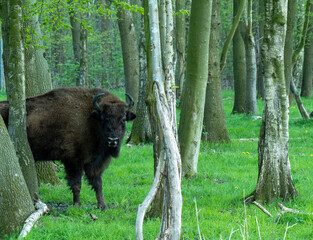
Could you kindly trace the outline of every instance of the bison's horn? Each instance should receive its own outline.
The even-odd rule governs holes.
[[[128,109],[132,108],[134,105],[134,101],[131,95],[127,93],[125,95],[128,97],[130,102],[128,106]]]
[[[101,93],[97,94],[94,98],[92,102],[94,107],[98,110],[101,111],[101,109],[98,103],[97,102],[98,98],[103,95],[104,95],[104,93]]]

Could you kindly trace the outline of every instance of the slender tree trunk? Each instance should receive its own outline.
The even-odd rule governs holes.
[[[233,109],[231,114],[243,113],[245,112],[246,98],[246,70],[245,45],[244,38],[246,30],[245,24],[243,20],[240,20],[233,39],[233,66],[234,84],[235,96]],[[238,2],[238,0],[234,0],[234,16],[236,16],[237,12],[241,10]],[[247,0],[241,0],[245,2]]]
[[[80,38],[81,39],[80,35],[81,33],[81,24],[78,20],[80,17],[78,13],[74,10],[78,10],[74,8],[76,8],[76,4],[73,4],[73,1],[71,0],[68,1],[69,11],[70,21],[72,34],[73,50],[74,54],[74,58],[78,66],[81,58]]]
[[[148,79],[147,78],[147,63],[146,52],[149,50],[145,43],[146,42],[145,35],[144,31],[141,30],[141,39],[139,49],[139,91],[138,102],[136,112],[136,118],[133,123],[132,127],[131,136],[131,141],[135,144],[150,142],[151,140],[151,129],[145,99],[147,84]],[[142,15],[142,25],[144,25],[144,18]],[[144,30],[144,26],[141,27]]]
[[[292,79],[292,75],[293,65],[292,61],[293,49],[293,34],[295,25],[296,13],[296,9],[297,1],[295,0],[288,0],[288,10],[287,23],[286,36],[284,50],[284,54],[285,74],[286,84],[288,95],[290,92],[290,86]]]
[[[309,98],[312,97],[312,81],[313,77],[312,73],[313,65],[313,26],[312,28],[313,20],[313,16],[312,14],[309,21],[310,23],[310,27],[307,33],[306,43],[305,44],[304,51],[303,70],[303,74],[301,90],[301,96]],[[310,13],[313,14],[313,3],[311,3],[310,8]]]
[[[203,121],[205,100],[206,87],[208,79],[208,71],[209,45],[211,21],[212,0],[200,0],[198,1],[193,1],[191,10],[189,36],[188,43],[187,68],[185,85],[181,102],[181,109],[179,129],[179,139],[182,162],[182,166],[183,176],[191,176],[197,173],[197,168]]]
[[[220,13],[220,0],[213,0],[212,6],[211,29],[209,47],[208,79],[206,91],[206,97],[203,123],[204,127],[202,138],[209,142],[230,142],[226,127],[225,113],[224,112],[222,91],[221,84],[221,79],[220,64],[219,51],[220,37],[219,33],[220,29],[220,23],[219,19]]]
[[[258,9],[259,9],[258,13],[259,15],[257,41],[257,67],[257,98],[264,99],[264,90],[263,73],[263,69],[261,55],[261,51],[263,43],[264,29],[264,14],[265,16],[264,9],[265,9],[264,0],[259,0],[258,3]]]
[[[87,30],[85,26],[81,25],[80,34],[80,54],[79,75],[76,86],[80,86],[89,87],[90,85],[89,81],[88,80],[88,56],[87,41],[88,37]],[[85,20],[86,18],[85,14],[82,14],[82,19]]]
[[[246,31],[245,42],[246,69],[246,98],[245,113],[247,114],[256,115],[257,113],[256,89],[257,77],[257,67],[256,60],[255,43],[253,34],[252,29],[252,0],[248,0],[247,9]]]
[[[37,14],[29,18],[25,21],[25,25],[30,27],[32,29],[27,33],[24,29],[24,34],[31,34],[31,42],[26,43],[31,46],[25,49],[25,79],[26,81],[25,88],[26,97],[32,97],[40,95],[52,90],[52,85],[51,76],[49,71],[49,67],[47,61],[44,56],[45,52],[41,47],[43,44],[41,38],[41,32]],[[58,183],[59,179],[56,173],[55,168],[52,162],[36,162],[37,177],[39,182],[47,183],[48,182],[52,184]],[[27,2],[26,8],[24,8],[24,15],[30,15],[30,9],[31,5],[35,3],[35,0],[30,1],[32,2]]]
[[[259,140],[258,152],[259,154],[259,172],[257,185],[255,193],[255,199],[262,202],[271,202],[277,198],[287,200],[293,197],[297,194],[291,175],[291,171],[288,153],[289,149],[289,131],[288,127],[289,115],[289,104],[284,73],[284,53],[282,48],[285,44],[285,40],[287,16],[287,0],[281,0],[277,1],[269,0],[265,0],[266,5],[265,14],[265,30],[262,55],[264,70],[265,96],[265,103]]]
[[[158,136],[162,136],[158,140],[161,147],[158,152],[159,160],[154,182],[150,191],[143,203],[139,206],[136,223],[136,239],[143,239],[143,233],[142,228],[145,212],[156,194],[163,178],[162,175],[166,175],[165,181],[163,209],[160,233],[157,239],[171,239],[175,240],[180,238],[181,226],[182,197],[181,192],[181,177],[180,173],[181,165],[176,132],[176,113],[175,102],[176,98],[172,88],[174,81],[173,57],[174,53],[173,48],[173,40],[171,34],[173,30],[172,7],[171,1],[167,1],[165,5],[166,13],[166,36],[165,53],[168,59],[165,59],[164,65],[166,72],[164,77],[162,73],[161,50],[158,15],[158,5],[156,0],[149,0],[149,18],[151,42],[153,78],[153,87],[155,94],[155,109],[157,109],[157,114],[156,116],[158,125],[156,127]]]
[[[123,9],[119,9],[117,13],[119,30],[120,30],[120,34],[122,46],[123,59],[124,65],[124,71],[126,87],[126,92],[130,94],[134,98],[135,104],[134,109],[136,109],[137,104],[138,100],[139,82],[139,54],[137,42],[135,26],[133,22],[133,19],[131,11]],[[129,3],[129,0],[125,0],[126,3]]]
[[[176,84],[177,88],[176,93],[177,98],[181,98],[180,97],[185,79],[185,64],[186,34],[186,19],[185,15],[181,12],[179,11],[187,9],[186,8],[185,0],[176,0],[176,12],[180,12],[176,17],[176,29],[177,59],[177,69]]]
[[[26,109],[25,86],[25,62],[24,47],[22,39],[22,6],[11,0],[5,7],[3,3],[3,14],[2,14],[4,21],[2,24],[2,30],[4,42],[4,68],[6,79],[6,87],[8,100],[10,104],[9,113],[8,130],[16,151],[26,184],[31,195],[33,198],[36,192],[38,195],[38,184],[34,159],[28,143],[26,129]]]
[[[23,174],[19,165],[19,161],[16,155],[14,147],[11,141],[5,125],[0,114],[0,166],[1,164],[0,173],[0,217],[0,238],[7,234],[9,234],[20,229],[26,218],[35,210],[32,199],[28,190]]]

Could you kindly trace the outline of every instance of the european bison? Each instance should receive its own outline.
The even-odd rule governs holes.
[[[73,203],[80,205],[80,196],[82,172],[84,171],[89,182],[96,193],[98,206],[105,210],[106,206],[102,192],[102,181],[101,176],[103,172],[108,166],[112,157],[116,158],[119,154],[122,140],[125,132],[126,121],[131,121],[137,116],[129,110],[133,105],[133,99],[127,94],[130,101],[129,105],[111,93],[98,89],[89,89],[77,87],[71,88],[59,88],[37,97],[27,99],[26,103],[27,109],[27,131],[29,143],[33,154],[36,161],[59,160],[64,164],[68,184],[73,193]],[[6,124],[8,124],[8,101],[0,102],[0,112]]]

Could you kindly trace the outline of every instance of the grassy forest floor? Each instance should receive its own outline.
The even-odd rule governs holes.
[[[244,206],[241,201],[242,197],[252,192],[256,187],[258,168],[257,140],[260,129],[261,120],[243,115],[231,115],[234,98],[232,91],[223,91],[228,133],[232,141],[228,143],[210,144],[202,143],[200,152],[197,176],[182,181],[183,202],[182,225],[182,239],[200,239],[198,231],[198,223],[203,239],[231,239],[255,239],[260,239],[259,233],[263,239],[284,239],[285,234],[287,239],[313,239],[313,215],[287,213],[279,217],[280,208],[275,204],[263,206],[274,216],[270,218],[254,205]],[[113,160],[109,168],[103,173],[103,190],[105,199],[110,209],[104,212],[97,209],[95,195],[85,180],[82,185],[81,196],[82,208],[72,207],[72,195],[64,179],[64,172],[61,166],[58,173],[62,182],[57,185],[41,184],[40,189],[40,198],[50,206],[51,212],[42,218],[26,239],[76,239],[117,239],[126,240],[135,239],[135,224],[138,205],[143,201],[149,190],[153,180],[153,162],[152,145],[136,146],[127,146],[123,144],[119,159]],[[294,200],[283,204],[287,207],[296,209],[303,213],[313,213],[313,133],[313,120],[302,120],[295,103],[290,107],[290,149],[289,154],[293,179],[299,196]],[[147,219],[144,223],[144,237],[148,240],[157,238],[160,225],[160,218],[156,219]],[[302,99],[308,112],[313,110],[313,99]],[[258,100],[258,116],[262,116],[263,102]],[[98,220],[94,220],[90,217],[91,213],[97,216]],[[197,204],[198,214],[198,221],[196,216],[195,199]],[[16,239],[19,233],[15,233],[10,239]],[[132,126],[128,125],[128,134]]]

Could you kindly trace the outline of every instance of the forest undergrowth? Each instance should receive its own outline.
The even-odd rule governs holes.
[[[280,214],[281,210],[276,204],[280,202],[262,206],[271,213],[271,218],[254,205],[244,205],[242,201],[243,197],[251,193],[256,187],[258,171],[258,155],[257,148],[261,119],[241,114],[235,115],[231,114],[234,98],[232,91],[223,91],[224,105],[228,132],[232,143],[222,143],[212,144],[202,143],[199,155],[198,174],[190,179],[183,179],[182,184],[183,201],[182,228],[181,239],[313,239],[312,227],[313,223],[313,205],[313,179],[312,175],[313,163],[313,120],[302,120],[295,103],[290,108],[290,146],[289,155],[293,179],[299,195],[296,199],[283,203],[286,207],[299,210],[299,214],[290,213]],[[95,194],[84,179],[82,186],[81,195],[82,206],[78,208],[72,205],[72,194],[67,185],[65,180],[64,168],[60,164],[58,172],[61,181],[59,185],[41,184],[40,189],[40,197],[51,209],[50,213],[42,218],[26,239],[67,239],[117,239],[126,240],[135,239],[135,224],[138,205],[143,201],[151,186],[153,179],[153,155],[152,144],[142,145],[129,145],[123,144],[119,158],[113,160],[110,166],[103,174],[103,191],[105,199],[110,208],[104,212],[96,208]],[[158,235],[160,224],[160,218],[152,219],[147,218],[144,223],[144,238],[148,240],[155,239]],[[302,99],[308,112],[313,111],[313,104],[312,99]],[[258,116],[262,116],[263,102],[258,99]],[[6,239],[17,239],[17,233]],[[130,131],[132,125],[128,125],[127,135]],[[123,93],[117,93],[121,98]]]

